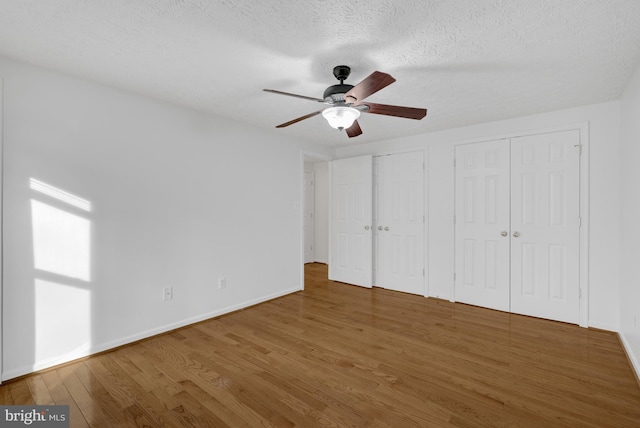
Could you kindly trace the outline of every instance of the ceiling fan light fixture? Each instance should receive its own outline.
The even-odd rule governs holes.
[[[360,110],[346,106],[336,106],[334,107],[329,107],[322,112],[323,117],[327,120],[330,126],[336,129],[342,130],[343,129],[348,129],[360,115]]]

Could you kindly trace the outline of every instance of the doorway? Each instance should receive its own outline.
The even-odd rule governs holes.
[[[303,223],[304,253],[304,262],[305,264],[313,262],[315,258],[314,254],[315,216],[314,210],[315,204],[314,173],[305,163],[304,180],[304,210],[303,214],[304,218]]]
[[[320,155],[308,154],[303,154],[302,158],[301,191],[301,236],[301,259],[302,265],[310,263],[319,263],[328,264],[329,228],[329,159]],[[304,268],[302,278],[302,284],[304,288]]]

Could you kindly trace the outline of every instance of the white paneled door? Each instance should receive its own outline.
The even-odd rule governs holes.
[[[580,143],[578,130],[521,137],[512,139],[512,191],[511,240],[512,252],[511,275],[511,312],[573,323],[579,323],[579,285],[580,223],[579,200],[580,191],[579,172]]]
[[[509,140],[497,140],[487,142],[457,146],[455,154],[456,161],[455,192],[455,259],[456,273],[454,281],[455,285],[455,300],[461,302],[509,312],[510,241],[509,236],[510,173]]]
[[[362,156],[354,158],[342,159],[331,162],[331,250],[329,268],[329,278],[333,280],[366,287],[372,287],[372,180],[372,156]]]
[[[573,323],[580,323],[580,138],[578,130],[574,130],[456,146],[455,207],[455,300],[461,302],[538,317]]]
[[[374,225],[375,285],[389,289],[417,294],[424,295],[424,190],[423,151],[377,157],[374,160]]]

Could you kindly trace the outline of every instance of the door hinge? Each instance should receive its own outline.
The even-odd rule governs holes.
[[[456,274],[454,271],[453,278],[455,282],[456,279]]]
[[[456,167],[456,159],[454,156],[453,162],[453,166]]]
[[[579,300],[583,299],[582,298],[582,295],[581,288],[579,288]]]
[[[423,162],[423,171],[427,170],[426,169],[425,162]]]
[[[453,223],[455,226],[456,222],[456,217],[454,214],[453,219]]]
[[[423,267],[422,272],[424,278],[425,275],[425,270]]]
[[[580,228],[582,225],[582,220],[580,216],[578,218],[578,227]]]

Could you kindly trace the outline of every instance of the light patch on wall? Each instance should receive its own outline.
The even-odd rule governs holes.
[[[48,184],[32,178],[30,180],[30,187],[31,189],[71,205],[82,210],[89,212],[91,211],[91,202]]]
[[[34,281],[35,311],[35,359],[36,365],[54,364],[88,354],[91,347],[91,302],[91,220],[86,217],[91,210],[91,202],[53,186],[34,179],[30,179],[30,187],[33,192],[31,202],[34,265],[35,275]]]
[[[91,247],[90,220],[51,206],[36,200],[31,200],[32,214],[34,265],[36,269],[84,281],[90,281],[91,277],[90,266],[90,253]]]
[[[90,291],[85,289],[40,279],[35,279],[36,343],[35,361],[40,362],[58,358],[63,355],[85,355],[90,349],[91,344],[90,299]]]

